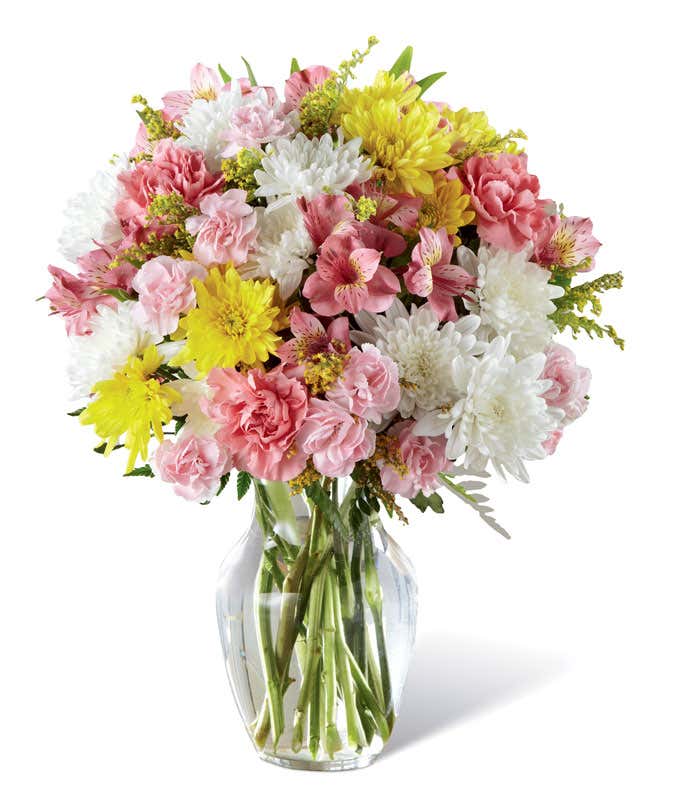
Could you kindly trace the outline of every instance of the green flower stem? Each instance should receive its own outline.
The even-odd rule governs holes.
[[[383,602],[382,597],[382,591],[375,563],[371,533],[367,532],[364,539],[366,600],[373,616],[376,638],[384,704],[388,722],[391,728],[394,722],[394,714],[392,704],[392,697],[390,677],[382,615]]]
[[[278,671],[275,651],[273,646],[270,617],[271,607],[271,595],[273,587],[273,576],[263,557],[258,578],[258,588],[256,598],[257,620],[257,636],[261,662],[264,671],[270,723],[273,729],[273,744],[275,749],[284,728],[283,699]]]
[[[300,591],[302,580],[309,559],[309,547],[308,542],[300,552],[294,563],[291,567],[283,583],[279,625],[277,633],[276,650],[279,666],[279,673],[282,679],[287,675],[288,667],[297,635],[296,620],[297,604],[300,597]]]
[[[333,551],[340,593],[340,599],[342,607],[342,619],[347,627],[351,626],[351,623],[354,616],[354,593],[350,586],[352,577],[350,567],[347,558],[344,541],[337,527],[333,526]]]
[[[337,697],[336,658],[336,630],[334,610],[334,591],[334,579],[333,572],[329,571],[325,578],[325,584],[322,623],[322,654],[323,670],[322,675],[323,685],[325,718],[321,737],[323,747],[328,756],[332,759],[335,753],[342,749],[343,744],[336,725],[337,715]]]
[[[279,624],[277,632],[276,647],[277,673],[284,693],[288,686],[288,671],[298,632],[296,621],[296,614],[302,577],[308,560],[309,547],[308,542],[303,548],[282,583],[280,588],[282,593]],[[255,742],[259,746],[265,746],[270,727],[270,704],[268,693],[258,715],[254,731]]]
[[[321,705],[321,670],[318,666],[316,673],[316,680],[311,695],[309,714],[309,724],[308,747],[312,758],[316,759],[318,753],[322,728],[323,712]]]
[[[323,607],[326,573],[326,566],[324,566],[312,583],[309,601],[307,635],[307,648],[301,688],[299,693],[294,716],[292,743],[293,752],[298,752],[302,748],[304,727],[308,707],[313,687],[317,679],[317,673],[322,653],[321,621]]]
[[[358,663],[362,670],[366,672],[366,647],[364,625],[364,600],[363,596],[361,563],[362,549],[362,543],[360,539],[361,530],[357,529],[355,534],[352,552],[350,574],[353,587],[354,614],[346,638]]]
[[[356,702],[356,695],[351,676],[349,664],[345,650],[346,646],[342,621],[342,613],[340,591],[339,587],[333,587],[334,609],[337,631],[335,647],[338,676],[342,697],[345,707],[347,723],[348,745],[351,749],[356,750],[368,744],[363,728]]]
[[[350,667],[351,672],[359,694],[364,703],[365,708],[369,710],[371,718],[374,720],[378,731],[383,741],[387,741],[390,735],[391,731],[390,727],[376,697],[370,687],[365,677],[350,650],[345,645],[345,650]]]
[[[379,667],[374,655],[372,646],[370,640],[370,630],[367,625],[365,628],[367,655],[367,678],[370,685],[377,698],[383,712],[386,712],[381,676]]]

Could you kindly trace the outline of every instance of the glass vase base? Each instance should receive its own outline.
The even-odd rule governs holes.
[[[304,771],[339,772],[365,768],[370,765],[377,759],[378,755],[364,754],[343,758],[316,760],[310,756],[306,757],[303,753],[293,756],[275,755],[265,751],[259,751],[259,757],[264,761],[288,769]]]

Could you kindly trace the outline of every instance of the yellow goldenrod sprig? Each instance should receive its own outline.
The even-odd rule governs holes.
[[[354,69],[362,63],[371,50],[378,42],[377,37],[371,36],[368,40],[366,50],[353,50],[350,59],[343,61],[335,72],[321,85],[307,93],[302,99],[299,110],[300,116],[300,129],[309,138],[319,137],[329,131],[332,119],[341,96],[349,79],[355,77]]]
[[[318,353],[312,356],[310,361],[305,365],[304,378],[305,382],[313,395],[321,394],[327,391],[341,377],[348,358],[344,353]]]
[[[355,203],[354,210],[354,215],[358,221],[367,221],[377,213],[377,205],[376,201],[366,196],[360,196]]]
[[[150,233],[146,241],[131,246],[120,252],[110,263],[109,268],[118,267],[124,260],[137,267],[141,267],[148,259],[162,255],[169,256],[181,256],[185,258],[192,251],[195,237],[189,234],[184,227],[180,226],[172,233],[160,236],[154,232]]]
[[[244,148],[240,150],[234,158],[222,160],[221,168],[224,176],[224,190],[235,188],[247,191],[247,201],[251,203],[258,185],[253,173],[260,168],[263,153],[257,150]]]
[[[308,486],[321,479],[322,475],[315,469],[310,458],[306,464],[305,468],[301,474],[289,481],[289,486],[290,490],[293,495],[301,494]]]
[[[182,196],[178,193],[171,193],[167,194],[158,194],[154,196],[149,205],[147,213],[147,221],[160,220],[162,223],[170,225],[180,225],[185,223],[188,218],[199,213],[196,208],[186,203]]]
[[[146,98],[138,94],[133,96],[131,102],[135,104],[141,105],[142,109],[136,111],[147,130],[148,141],[153,142],[165,138],[175,138],[179,137],[180,133],[173,123],[169,122],[164,119],[161,111],[151,108]]]

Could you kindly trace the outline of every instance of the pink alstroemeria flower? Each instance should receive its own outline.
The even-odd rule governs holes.
[[[196,99],[215,100],[223,85],[216,71],[199,63],[192,68],[190,78],[191,90],[175,91],[169,92],[163,96],[163,115],[171,122],[182,118]]]
[[[354,220],[351,203],[345,195],[332,195],[323,193],[311,200],[301,198],[297,200],[298,207],[302,213],[305,226],[310,237],[317,249],[321,247],[327,238],[337,231],[345,224]]]
[[[593,270],[595,262],[595,256],[602,244],[593,236],[593,225],[591,219],[573,216],[566,218],[560,219],[557,228],[548,227],[536,242],[535,260],[541,264],[548,265],[557,265],[567,268],[575,267],[584,262],[583,270]]]
[[[407,287],[412,294],[428,298],[428,303],[442,322],[459,319],[452,296],[463,296],[475,283],[474,277],[461,267],[451,263],[453,248],[445,229],[441,229],[436,232],[429,228],[422,228],[420,232],[420,242],[414,247],[410,264],[404,278]]]
[[[332,321],[326,329],[319,319],[312,314],[304,312],[295,306],[292,311],[290,317],[290,329],[294,335],[293,339],[281,345],[277,351],[277,355],[286,366],[286,374],[292,374],[287,367],[296,367],[319,353],[345,353],[350,349],[349,322],[346,317],[339,317]]]
[[[362,310],[382,312],[388,309],[399,290],[399,281],[395,274],[381,264],[381,252],[375,248],[364,246],[360,237],[350,232],[343,232],[331,235],[322,245],[316,265],[317,269],[307,280],[303,289],[303,295],[309,299],[313,310],[323,316],[334,316],[345,311],[355,314]]]

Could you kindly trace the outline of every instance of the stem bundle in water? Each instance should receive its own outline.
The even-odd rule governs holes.
[[[257,515],[263,531],[265,548],[256,590],[257,640],[266,697],[251,732],[258,747],[276,749],[283,737],[290,736],[290,750],[316,759],[321,749],[331,760],[344,751],[356,753],[369,746],[377,733],[384,742],[389,738],[393,721],[389,668],[383,624],[382,592],[375,561],[369,522],[364,519],[361,527],[349,527],[347,504],[339,504],[337,483],[316,483],[310,495],[311,520],[308,529],[291,526],[293,510],[289,495],[278,484],[274,493],[270,493],[271,483],[256,484]],[[297,653],[299,672],[293,709],[284,709],[284,698],[297,673],[292,668],[296,646],[305,650]],[[287,526],[288,540],[277,537],[277,527]],[[370,616],[371,625],[366,625],[365,616]],[[279,603],[276,615],[272,604]]]

